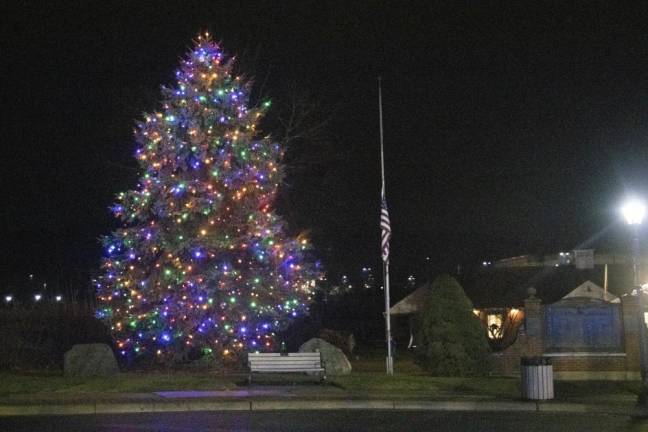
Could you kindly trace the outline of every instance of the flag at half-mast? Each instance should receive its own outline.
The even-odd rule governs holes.
[[[381,192],[381,212],[380,216],[381,238],[381,255],[384,262],[388,262],[389,256],[389,244],[391,236],[391,232],[390,223],[385,193],[384,186]]]

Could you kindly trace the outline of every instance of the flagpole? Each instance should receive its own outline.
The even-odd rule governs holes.
[[[386,369],[386,373],[389,375],[393,375],[393,366],[392,345],[390,311],[390,297],[389,274],[389,261],[388,258],[383,261],[383,275],[385,294],[385,303],[386,337],[387,348]],[[381,198],[385,199],[386,194],[385,181],[384,154],[383,143],[383,126],[382,103],[381,78],[378,77],[379,112],[380,138],[381,173]]]

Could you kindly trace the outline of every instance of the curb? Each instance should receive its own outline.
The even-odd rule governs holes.
[[[409,401],[375,400],[351,400],[334,399],[330,400],[246,400],[212,401],[180,400],[164,402],[157,401],[108,403],[104,402],[88,403],[84,404],[0,405],[0,417],[12,416],[59,415],[74,415],[175,412],[208,411],[265,411],[308,410],[390,410],[437,411],[528,412],[561,413],[588,413],[626,415],[637,415],[634,411],[626,407],[571,403],[554,403],[520,402],[439,401],[413,400]]]
[[[251,409],[253,411],[293,410],[350,410],[359,409],[382,410],[391,410],[395,409],[395,402],[386,400],[352,400],[334,399],[332,400],[298,400],[294,401],[286,400],[266,400],[250,401]]]
[[[443,411],[525,411],[529,412],[538,411],[537,404],[533,402],[497,402],[451,401],[398,401],[394,403],[394,409],[401,410],[420,410]]]

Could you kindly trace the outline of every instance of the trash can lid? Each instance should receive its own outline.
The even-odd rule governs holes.
[[[527,357],[521,357],[521,365],[524,366],[546,366],[551,365],[551,359],[547,357],[537,356],[529,356]]]

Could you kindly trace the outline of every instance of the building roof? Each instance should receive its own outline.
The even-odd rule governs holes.
[[[581,299],[586,298],[613,303],[620,303],[620,298],[601,287],[591,281],[587,281],[582,284],[567,294],[561,299]]]
[[[477,308],[494,307],[521,307],[528,296],[528,291],[532,286],[536,291],[536,295],[544,304],[556,302],[587,281],[592,282],[600,287],[604,287],[604,266],[596,266],[591,269],[578,269],[573,266],[560,266],[556,267],[526,267],[504,268],[484,268],[460,278],[461,283],[468,296]],[[608,292],[618,297],[629,291],[632,286],[632,269],[626,265],[608,265]]]
[[[525,299],[529,297],[528,291],[532,286],[536,291],[536,295],[544,304],[550,304],[567,297],[591,297],[616,302],[621,295],[630,291],[633,283],[632,270],[629,265],[608,265],[608,295],[600,292],[604,284],[604,266],[595,266],[591,269],[578,269],[570,265],[554,267],[515,267],[503,268],[485,267],[459,278],[459,281],[476,308],[502,308],[523,307]],[[417,312],[423,305],[426,294],[430,288],[430,284],[426,283],[392,306],[389,311],[394,315],[404,315]]]
[[[424,303],[426,294],[430,288],[430,284],[426,283],[415,290],[390,308],[390,315],[406,315],[418,312]]]

